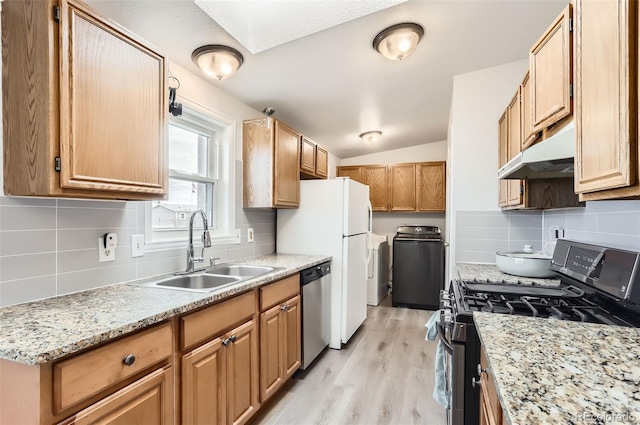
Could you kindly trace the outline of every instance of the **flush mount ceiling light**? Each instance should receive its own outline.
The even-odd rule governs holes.
[[[382,133],[381,131],[368,131],[359,135],[360,138],[364,141],[370,144],[372,144],[376,142],[380,137]]]
[[[374,49],[387,58],[391,60],[401,60],[407,57],[413,53],[424,34],[423,26],[413,23],[401,23],[387,28],[382,31],[374,38],[373,43]]]
[[[231,47],[220,45],[205,45],[194,50],[192,54],[192,59],[204,73],[219,80],[227,78],[233,75],[243,63],[243,57],[241,53]]]

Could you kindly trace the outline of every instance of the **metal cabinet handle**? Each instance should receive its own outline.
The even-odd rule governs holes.
[[[132,366],[135,362],[136,358],[135,355],[131,354],[127,354],[122,360],[123,364],[126,366]]]
[[[234,343],[236,340],[237,339],[235,335],[233,335],[229,337],[229,341],[232,343]]]
[[[480,377],[482,373],[487,373],[488,369],[485,368],[484,370],[481,365],[482,364],[478,364],[477,367],[477,375]]]
[[[230,338],[225,338],[227,339],[222,340],[222,345],[226,347],[231,343]]]
[[[475,378],[472,378],[472,388],[476,388],[476,385],[479,389],[480,388],[482,384],[481,379],[476,380]]]
[[[287,310],[287,306],[285,305],[281,305],[280,308],[281,311],[285,311]]]

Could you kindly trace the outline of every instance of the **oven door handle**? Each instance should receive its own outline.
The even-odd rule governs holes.
[[[441,324],[437,324],[437,328],[438,334],[443,345],[446,351],[451,355],[453,354],[453,348],[451,342],[447,339],[445,334],[445,330]]]

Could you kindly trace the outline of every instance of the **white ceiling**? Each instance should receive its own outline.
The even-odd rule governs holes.
[[[87,0],[98,11],[158,46],[176,63],[205,78],[191,60],[191,51],[205,44],[222,44],[237,48],[244,56],[244,64],[234,76],[221,81],[210,79],[212,84],[259,110],[269,105],[277,110],[275,116],[342,158],[438,141],[446,139],[453,79],[455,75],[527,58],[528,50],[569,1],[565,0],[501,0],[439,1],[413,0],[319,31],[254,55],[213,20],[191,0]],[[383,28],[402,22],[416,22],[424,27],[425,35],[414,54],[401,62],[388,61],[372,49],[372,40]],[[367,145],[358,138],[359,133],[376,129],[383,132],[381,139],[375,146]],[[268,4],[289,5],[302,2],[262,0]],[[307,26],[308,20],[298,18],[291,26]],[[272,29],[274,34],[281,33],[279,26]],[[303,1],[312,4],[318,1]]]

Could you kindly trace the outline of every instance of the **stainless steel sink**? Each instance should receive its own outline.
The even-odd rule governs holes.
[[[143,286],[206,293],[237,283],[255,278],[280,269],[279,267],[259,266],[240,264],[225,264],[209,269],[205,272],[199,272],[174,276],[166,276],[153,279],[147,279],[140,281],[132,282],[131,285]]]
[[[207,270],[207,274],[217,275],[232,276],[251,277],[255,277],[263,275],[278,269],[274,267],[249,265],[238,264],[236,265],[223,265],[217,266],[212,269]]]
[[[228,276],[199,273],[194,274],[166,277],[153,280],[147,280],[139,282],[132,282],[133,285],[164,288],[169,289],[176,289],[194,292],[211,292],[215,290],[247,279],[239,276]]]

